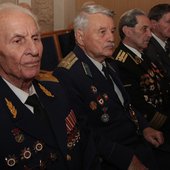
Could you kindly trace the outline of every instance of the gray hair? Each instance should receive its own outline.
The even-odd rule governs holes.
[[[40,27],[39,26],[37,17],[33,14],[30,10],[15,4],[8,2],[6,3],[4,3],[0,4],[0,16],[2,12],[9,11],[17,11],[28,15],[32,17],[35,22],[37,26],[38,30],[40,30]]]
[[[123,27],[126,26],[131,27],[135,27],[135,26],[137,23],[137,18],[135,17],[142,15],[146,16],[145,12],[139,9],[132,9],[128,11],[123,14],[120,18],[118,29],[119,29],[119,34],[121,39],[124,39],[125,35],[123,31]]]
[[[74,29],[75,33],[78,29],[83,29],[87,26],[88,22],[88,15],[92,14],[96,14],[99,13],[107,16],[113,18],[114,14],[114,12],[113,11],[102,6],[100,5],[95,4],[91,5],[87,5],[83,7],[82,8],[79,14],[75,17],[74,22]]]

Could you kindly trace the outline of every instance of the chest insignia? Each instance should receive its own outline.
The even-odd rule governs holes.
[[[54,95],[52,93],[39,83],[38,84],[40,88],[46,95],[50,97],[54,97]]]
[[[115,59],[116,60],[117,60],[124,63],[126,60],[128,56],[128,53],[127,53],[122,50],[120,50]]]
[[[10,101],[6,98],[5,97],[6,104],[14,119],[15,117],[16,119],[17,113],[17,111],[15,107],[12,103],[11,101]]]
[[[62,60],[59,64],[58,67],[62,67],[68,69],[69,70],[74,64],[78,59],[74,53],[72,52],[70,53],[63,59]]]

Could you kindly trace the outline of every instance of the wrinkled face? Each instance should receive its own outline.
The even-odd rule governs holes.
[[[1,76],[12,82],[17,81],[26,81],[32,79],[39,73],[41,56],[42,54],[42,44],[40,38],[40,34],[36,24],[33,19],[29,16],[16,11],[14,12],[10,12],[3,14],[5,15],[0,15],[0,26],[1,24],[0,31],[0,72]]]
[[[112,18],[102,14],[97,13],[99,14],[92,14],[88,16],[89,21],[87,27],[83,30],[80,31],[80,33],[77,38],[78,40],[78,42],[87,54],[91,57],[99,61],[99,62],[106,58],[106,57],[110,57],[113,53],[114,49],[114,38],[115,26]]]
[[[170,38],[170,12],[168,13],[167,13],[164,15],[162,17],[159,21],[152,21],[151,20],[152,24],[153,29],[158,37],[164,41],[168,38]]]
[[[125,35],[127,35],[129,44],[130,45],[134,48],[140,51],[141,51],[148,46],[149,41],[151,37],[151,27],[150,20],[145,16],[141,15],[136,17],[137,19],[137,25],[136,23],[135,27],[127,27],[128,31],[126,31]]]

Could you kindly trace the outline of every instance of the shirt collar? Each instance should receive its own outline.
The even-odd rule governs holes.
[[[162,47],[164,50],[165,48],[166,43],[159,38],[153,33],[152,34],[152,35]]]
[[[142,54],[137,50],[136,49],[125,44],[124,45],[129,49],[137,56],[141,59],[142,59]]]
[[[36,94],[36,92],[34,87],[32,84],[31,87],[29,89],[29,93],[27,93],[24,91],[15,86],[3,78],[3,79],[7,84],[10,88],[21,101],[22,103],[26,103],[25,102],[27,99],[29,95]]]
[[[87,56],[92,62],[99,70],[100,71],[102,72],[102,66],[103,68],[102,63],[99,62],[90,57],[86,54]],[[104,61],[104,63],[105,63],[105,62]]]

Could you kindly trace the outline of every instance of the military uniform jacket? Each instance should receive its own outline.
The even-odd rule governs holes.
[[[155,63],[159,65],[162,70],[167,74],[169,79],[170,79],[170,50],[169,53],[169,54],[165,52],[165,51],[162,47],[153,36],[150,40],[150,41],[147,48],[144,51],[144,52],[146,55],[148,57]],[[170,49],[170,43],[168,43],[169,45],[169,49]]]
[[[169,131],[168,121],[170,112],[169,105],[170,105],[169,92],[169,86],[168,82],[163,73],[161,73],[160,69],[152,62],[147,57],[143,56],[143,60],[138,57],[130,50],[121,43],[120,43],[118,47],[115,51],[113,55],[115,61],[119,68],[120,74],[120,76],[123,82],[124,86],[128,92],[131,98],[134,105],[139,111],[145,115],[150,122],[153,127],[157,129],[160,129],[164,131]]]
[[[86,151],[80,147],[80,133],[76,127],[76,121],[72,119],[76,119],[74,113],[71,109],[62,89],[56,79],[52,81],[33,81],[34,86],[38,96],[46,112],[45,116],[40,118],[34,114],[23,104],[21,102],[3,80],[4,79],[0,78],[1,89],[0,104],[1,119],[0,120],[0,137],[1,135],[0,148],[1,153],[0,156],[0,169],[3,170],[9,169],[13,170],[36,169],[43,169],[52,170],[56,169],[65,170],[70,169],[75,170],[86,169],[83,167],[84,161],[84,157],[80,154]],[[72,120],[72,125],[68,125],[68,121]],[[86,162],[88,167],[89,162]],[[86,146],[88,147],[88,143]]]
[[[72,97],[72,101],[73,101],[75,105],[80,111],[78,116],[80,120],[81,125],[84,119],[89,123],[84,125],[92,128],[96,136],[96,145],[98,148],[99,155],[102,157],[103,163],[107,163],[104,169],[127,169],[130,163],[132,156],[135,152],[134,148],[135,144],[139,144],[139,137],[136,133],[136,126],[131,117],[129,113],[129,103],[128,98],[121,83],[116,75],[115,69],[111,66],[111,73],[115,80],[117,85],[120,89],[122,93],[124,100],[124,107],[120,102],[113,92],[113,88],[108,82],[102,74],[81,49],[80,47],[76,46],[74,50],[66,57],[62,61],[54,72],[54,74],[63,84],[68,90]],[[140,117],[139,123],[142,129],[147,126],[147,123],[142,122]],[[139,154],[141,149],[140,144],[138,148]],[[144,147],[145,149],[148,147]]]

